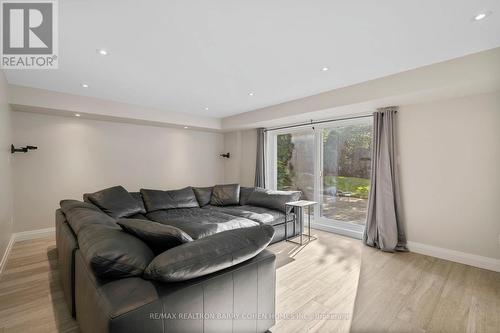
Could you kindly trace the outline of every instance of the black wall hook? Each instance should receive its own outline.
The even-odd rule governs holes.
[[[229,153],[220,154],[220,156],[226,158],[230,158],[230,153],[228,152]]]
[[[38,149],[38,147],[29,145],[25,147],[15,148],[14,145],[11,145],[11,153],[13,154],[17,152],[21,152],[25,153],[29,151],[30,150],[34,150]]]

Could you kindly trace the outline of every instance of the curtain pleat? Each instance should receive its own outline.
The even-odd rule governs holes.
[[[266,174],[265,176],[266,170],[266,132],[264,128],[258,128],[257,131],[257,152],[256,159],[255,182],[255,186],[265,188],[266,186]]]
[[[372,151],[371,174],[371,186],[369,197],[367,218],[363,241],[366,245],[378,248],[384,251],[392,252],[397,251],[407,251],[406,244],[406,238],[401,215],[401,206],[398,165],[396,155],[396,144],[395,119],[397,112],[397,107],[387,107],[389,108],[378,109],[373,116],[373,132]]]

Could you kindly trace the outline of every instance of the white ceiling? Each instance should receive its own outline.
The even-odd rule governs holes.
[[[500,46],[500,0],[380,0],[350,1],[260,0],[248,1],[222,0],[200,1],[183,0],[157,1],[103,1],[59,0],[60,18],[59,70],[6,70],[9,83],[146,106],[164,110],[216,117],[225,117],[303,97]],[[492,15],[478,23],[472,20],[475,14],[492,10]],[[99,56],[96,51],[99,47],[109,50],[110,56]],[[83,82],[90,84],[88,90],[81,87]],[[330,68],[325,72],[320,69],[325,66]]]

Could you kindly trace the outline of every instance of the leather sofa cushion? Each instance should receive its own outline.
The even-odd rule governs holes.
[[[301,193],[300,191],[275,191],[258,188],[253,191],[250,196],[247,202],[248,205],[270,208],[271,209],[278,210],[284,213],[289,213],[293,207],[286,207],[285,203],[296,201],[300,199]]]
[[[252,206],[248,205],[241,206],[230,206],[226,207],[208,206],[204,208],[214,210],[222,213],[231,215],[252,220],[258,222],[262,224],[266,224],[273,225],[284,222],[285,218],[285,214],[280,211],[263,207]]]
[[[172,226],[161,224],[156,222],[132,219],[120,219],[117,223],[128,233],[137,237],[143,241],[157,254],[161,253],[169,249],[194,240],[190,236],[180,229]]]
[[[240,184],[226,184],[224,185],[215,185],[213,189],[211,200],[210,204],[213,205],[218,206],[239,205],[240,188]]]
[[[88,266],[91,267],[95,275],[100,278],[104,278],[115,279],[142,275],[144,270],[154,257],[152,250],[141,240],[119,229],[113,228],[103,225],[92,225],[81,230],[77,236],[79,247]]]
[[[213,187],[194,187],[193,190],[198,201],[200,207],[203,207],[209,204],[210,204],[211,199],[212,195]]]
[[[116,219],[133,215],[142,212],[142,207],[138,202],[126,189],[121,186],[115,186],[90,194],[86,196],[90,202],[99,207],[103,212]]]
[[[259,225],[259,223],[245,218],[239,217],[214,210],[206,209],[214,206],[207,206],[203,208],[177,209],[169,210],[160,210],[146,214],[150,220],[164,224],[174,226],[181,229],[190,235],[194,239],[206,237],[219,232],[240,228],[244,228]]]
[[[142,189],[140,191],[142,195],[147,212],[151,212],[159,210],[181,208],[191,208],[200,207],[192,188],[191,187],[187,187],[182,189],[165,191],[160,190]]]
[[[145,214],[146,212],[145,206],[144,203],[142,196],[143,195],[139,192],[129,192],[131,196],[135,199],[141,208],[141,212],[140,210],[139,214]]]
[[[247,205],[248,200],[251,194],[257,188],[255,187],[241,187],[240,190],[240,194],[239,205],[244,206],[242,205]]]
[[[142,197],[142,194],[139,192],[129,192],[131,196],[135,199],[141,208],[141,211],[137,214],[144,214],[147,212],[146,211]],[[84,193],[83,196],[83,201],[88,203],[92,203],[89,198],[90,193]],[[127,216],[132,218],[133,214],[132,216]]]
[[[62,200],[60,203],[61,208],[71,228],[76,235],[80,232],[81,229],[92,225],[104,225],[111,228],[120,229],[113,218],[103,212],[97,207],[90,203],[73,200]]]
[[[143,214],[135,214],[126,218],[129,219],[136,219],[148,221],[150,220]]]
[[[149,264],[144,273],[145,278],[165,282],[174,282],[188,280],[216,272],[232,266],[252,258],[264,250],[274,236],[274,227],[267,225],[260,225],[255,227],[231,230],[215,234],[211,236],[181,245],[166,251],[154,258],[152,262]]]

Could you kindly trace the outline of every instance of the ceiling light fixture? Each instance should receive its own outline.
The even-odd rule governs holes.
[[[210,109],[207,107],[205,107],[205,110],[208,111]]]
[[[475,16],[474,16],[473,20],[476,21],[480,21],[484,19],[490,15],[491,15],[492,12],[490,11],[486,12],[484,12],[480,13]]]
[[[80,117],[81,115],[77,113],[75,115],[76,117]]]
[[[104,56],[108,55],[108,51],[104,49],[97,49],[97,53]]]
[[[184,126],[184,129],[188,129],[189,127],[188,126]]]
[[[89,85],[85,83],[83,83],[82,86],[84,88],[89,88]]]
[[[252,96],[254,96],[254,94],[255,93],[251,92],[247,95]]]
[[[322,71],[327,71],[330,69],[328,67],[324,67],[323,66]]]

